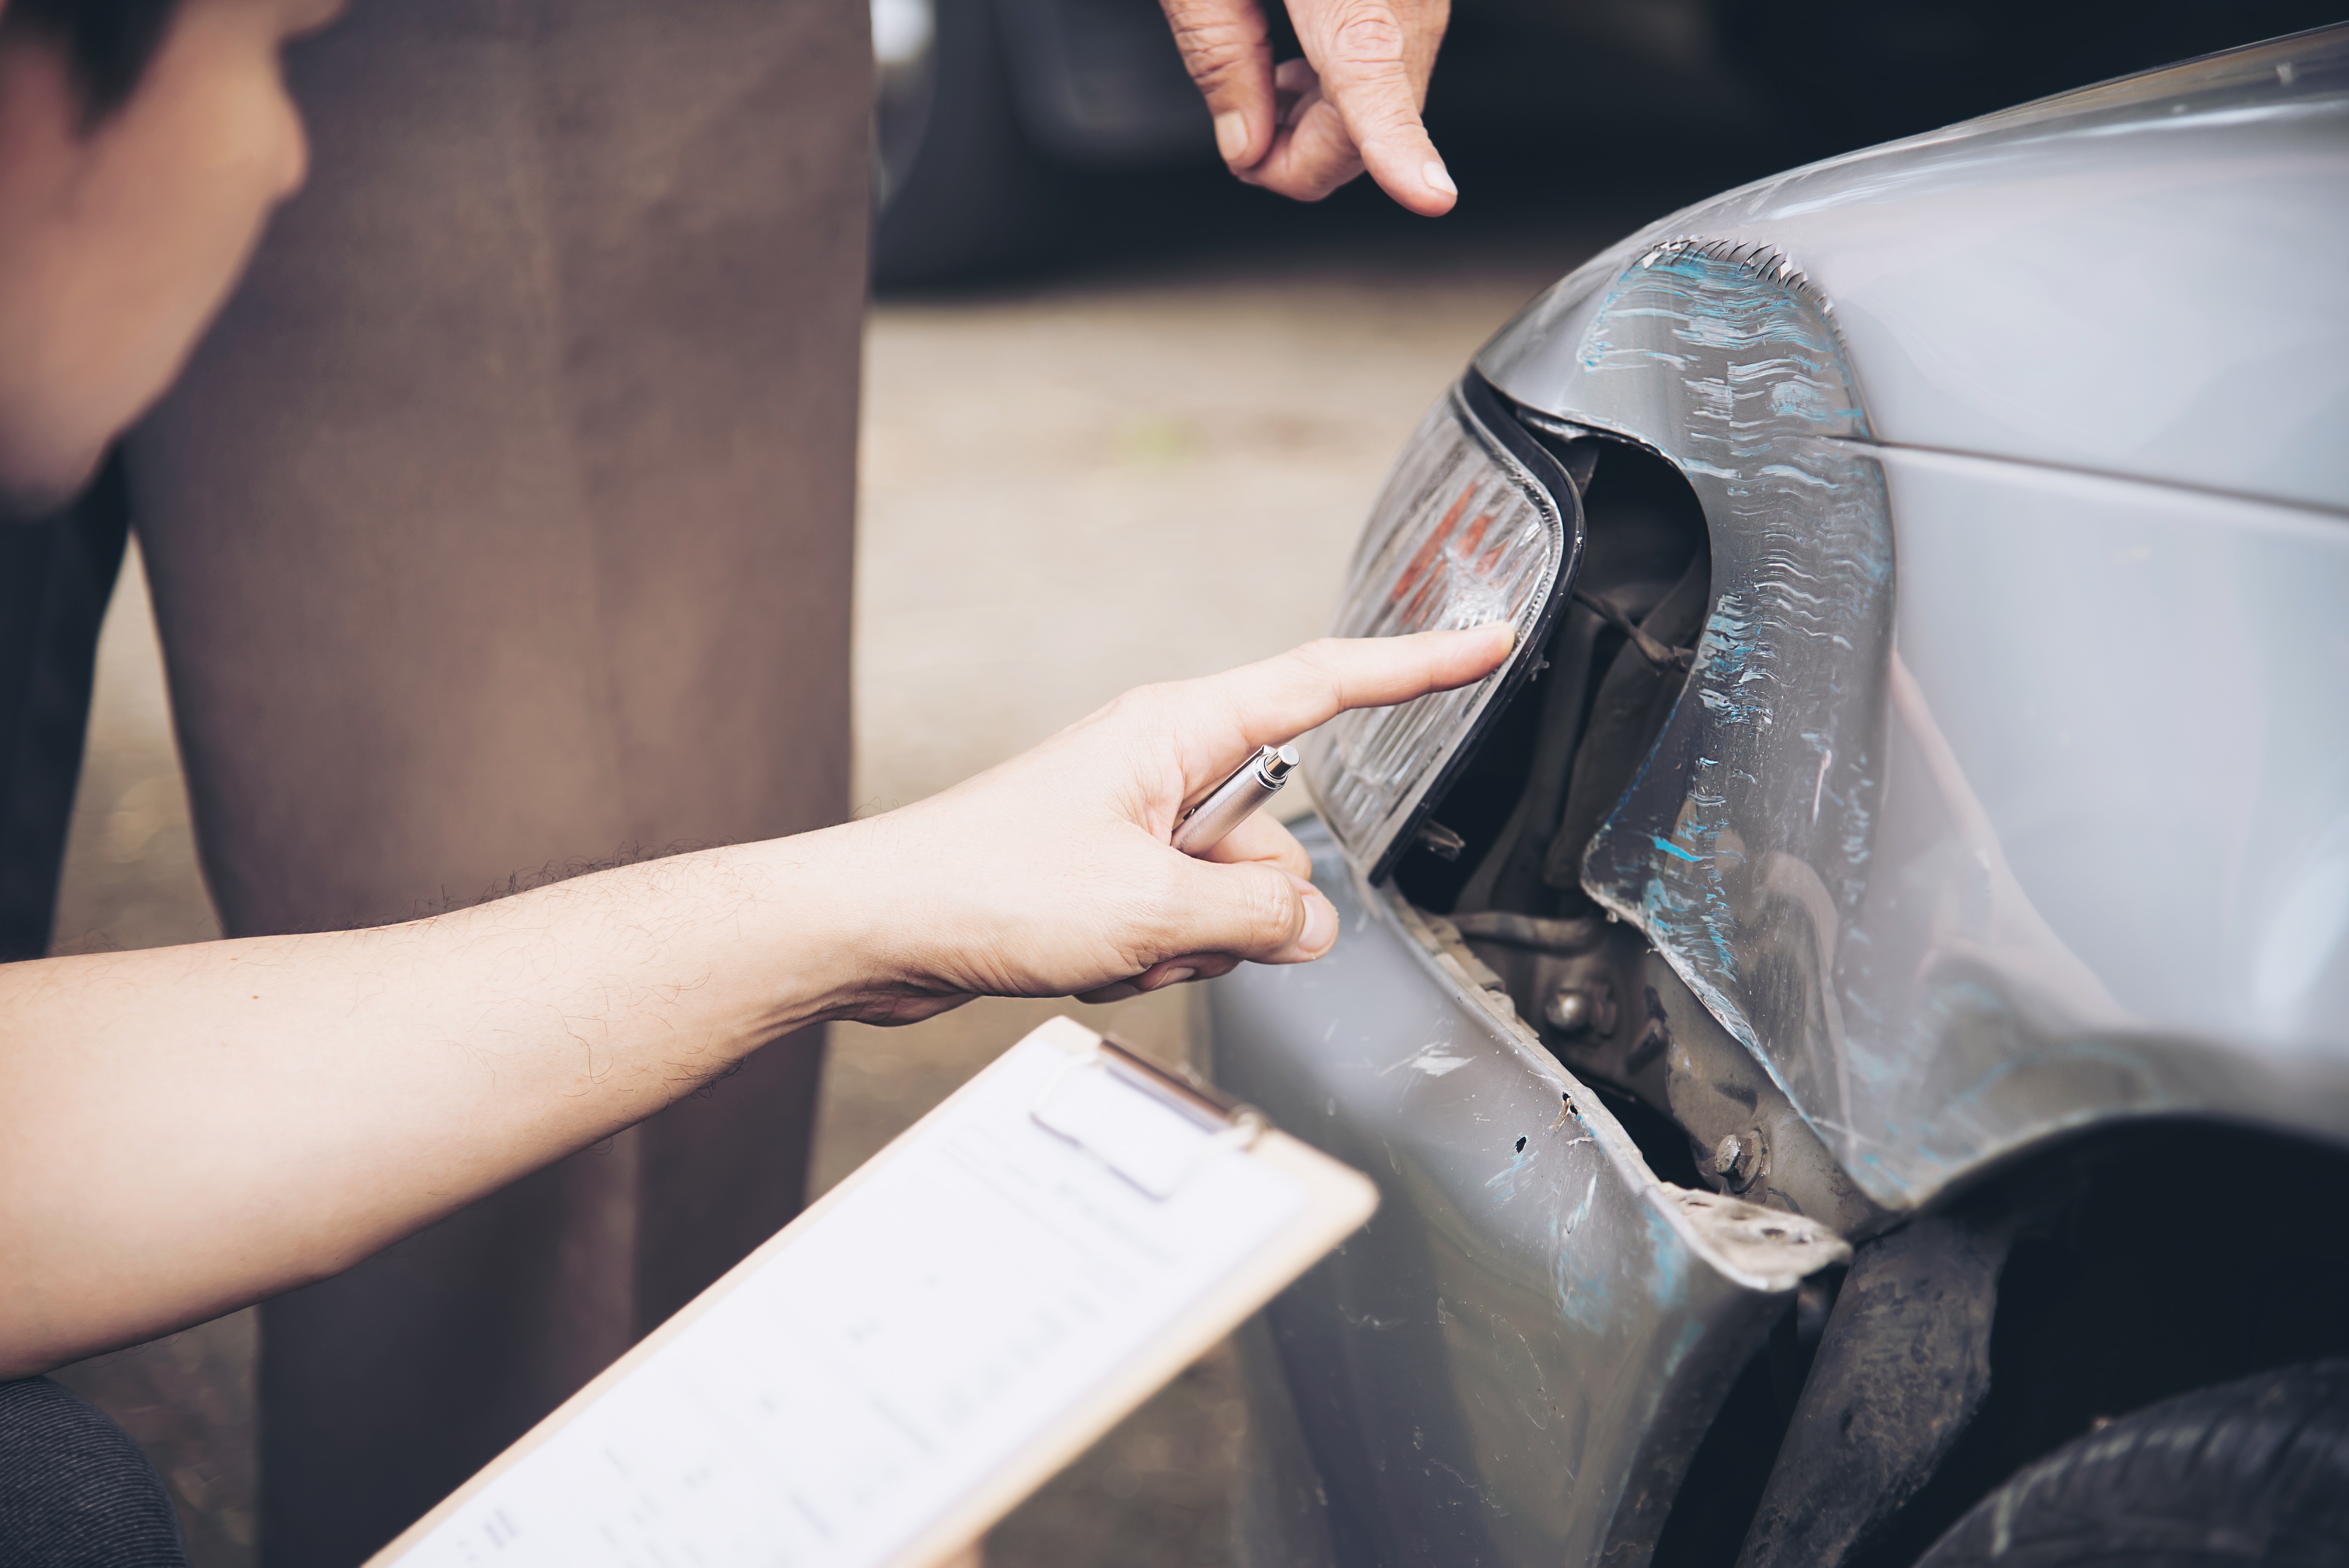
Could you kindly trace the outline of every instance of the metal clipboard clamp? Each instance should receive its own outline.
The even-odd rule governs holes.
[[[1173,1196],[1206,1161],[1222,1152],[1245,1152],[1255,1145],[1268,1125],[1259,1112],[1227,1097],[1195,1076],[1163,1066],[1104,1035],[1089,1052],[1071,1055],[1047,1079],[1029,1110],[1037,1125],[1079,1148],[1154,1200]]]

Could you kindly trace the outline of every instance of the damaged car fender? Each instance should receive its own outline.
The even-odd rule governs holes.
[[[1588,847],[1584,886],[1642,931],[1773,1077],[1875,1202],[1913,1210],[2020,1152],[2095,1123],[2200,1113],[2340,1140],[2349,1105],[2349,656],[2339,598],[2349,579],[2349,270],[2306,263],[2349,250],[2349,32],[2335,28],[2216,57],[1782,175],[1677,214],[1567,277],[1481,352],[1477,369],[1535,421],[1616,433],[1669,457],[1702,500],[1714,547],[1713,601],[1688,689],[1641,774]]]
[[[1698,1435],[1803,1278],[1849,1257],[1845,1242],[1816,1222],[1658,1181],[1613,1116],[1557,1062],[1501,995],[1471,982],[1466,950],[1447,944],[1405,904],[1353,879],[1324,833],[1303,834],[1350,936],[1316,965],[1240,970],[1213,991],[1216,1081],[1379,1181],[1384,1197],[1379,1217],[1268,1310],[1268,1325],[1341,1560],[1645,1562]]]

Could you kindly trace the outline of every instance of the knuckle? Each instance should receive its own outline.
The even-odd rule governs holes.
[[[1359,160],[1350,159],[1324,158],[1302,168],[1294,177],[1294,188],[1290,192],[1297,200],[1308,201],[1321,201],[1348,183],[1362,170]]]
[[[1220,16],[1210,19],[1177,20],[1173,34],[1192,80],[1204,92],[1214,93],[1248,75],[1266,44],[1262,25],[1251,26],[1234,18]]]
[[[1408,43],[1407,33],[1392,12],[1383,6],[1356,6],[1339,20],[1330,36],[1331,54],[1337,58],[1356,65],[1391,63],[1399,67],[1405,60]]]
[[[1341,710],[1349,706],[1347,685],[1340,672],[1349,649],[1344,639],[1325,636],[1306,645],[1298,651],[1298,659],[1319,694],[1324,696],[1332,707]]]
[[[1162,724],[1173,699],[1171,687],[1164,683],[1129,688],[1112,699],[1105,711],[1110,718],[1123,726],[1137,726],[1153,731]]]
[[[1245,894],[1245,929],[1250,933],[1254,946],[1262,951],[1277,950],[1294,939],[1299,926],[1297,895],[1284,875],[1268,868],[1251,875]]]

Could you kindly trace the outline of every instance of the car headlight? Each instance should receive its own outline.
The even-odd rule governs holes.
[[[1325,821],[1352,859],[1375,881],[1390,871],[1469,756],[1482,730],[1533,667],[1580,558],[1584,532],[1579,498],[1557,460],[1516,421],[1489,386],[1472,371],[1426,418],[1385,484],[1355,553],[1332,634],[1348,637],[1392,635],[1510,621],[1516,629],[1516,644],[1505,665],[1477,684],[1388,708],[1348,712],[1313,732],[1303,743],[1307,784]]]

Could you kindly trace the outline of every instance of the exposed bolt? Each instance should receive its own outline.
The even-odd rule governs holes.
[[[1616,1026],[1616,1010],[1613,990],[1604,980],[1569,979],[1557,984],[1542,1005],[1543,1019],[1557,1035],[1568,1037],[1612,1036]]]
[[[1462,835],[1439,821],[1430,819],[1421,824],[1415,835],[1415,843],[1446,861],[1456,861],[1466,846],[1466,841]]]
[[[1551,995],[1544,1009],[1545,1019],[1552,1026],[1565,1034],[1578,1034],[1588,1029],[1594,1020],[1597,1010],[1595,1001],[1588,992],[1578,987],[1561,986]]]
[[[1731,1190],[1741,1191],[1750,1186],[1759,1174],[1764,1161],[1764,1150],[1760,1134],[1750,1132],[1725,1136],[1715,1148],[1712,1161],[1713,1170]]]

